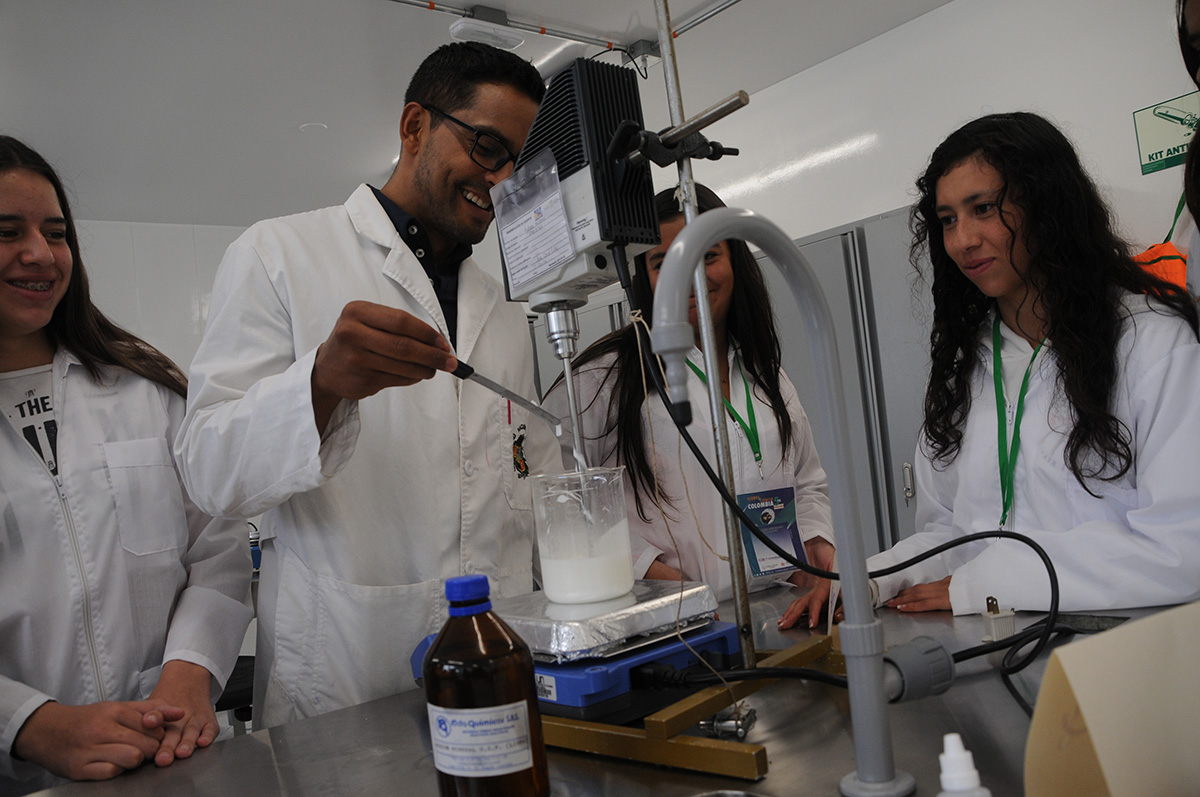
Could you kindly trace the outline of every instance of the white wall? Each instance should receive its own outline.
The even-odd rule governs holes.
[[[1132,111],[1193,91],[1178,51],[1170,0],[957,0],[752,96],[750,105],[705,131],[723,144],[742,148],[740,157],[696,164],[696,174],[734,204],[764,213],[796,239],[912,203],[913,182],[936,145],[962,123],[988,112],[1031,110],[1047,116],[1064,128],[1117,213],[1126,236],[1139,246],[1157,242],[1166,233],[1181,190],[1182,168],[1141,176]],[[655,181],[663,186],[675,176],[659,169]]]
[[[89,275],[93,300],[110,319],[133,332],[161,350],[186,370],[200,342],[217,267],[226,248],[244,230],[236,227],[94,221],[79,221],[78,225],[82,257]]]
[[[1164,235],[1180,193],[1181,168],[1141,176],[1131,112],[1193,90],[1175,45],[1172,0],[957,0],[752,96],[751,105],[708,129],[709,136],[743,151],[739,157],[695,164],[697,176],[717,189],[729,203],[761,211],[797,239],[911,203],[913,182],[934,147],[955,127],[985,112],[1021,109],[1042,112],[1064,127],[1115,208],[1127,237],[1144,246]],[[189,363],[200,338],[216,265],[240,228],[105,222],[81,223],[83,253],[94,281],[93,291],[101,308],[183,364]],[[499,277],[498,247],[494,231],[475,249],[480,264]],[[659,187],[674,182],[674,169],[654,169]],[[683,75],[684,102],[689,88]],[[661,68],[650,75],[661,81]]]

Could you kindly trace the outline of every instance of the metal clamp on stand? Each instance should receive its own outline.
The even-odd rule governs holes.
[[[678,126],[656,134],[642,129],[635,123],[627,121],[618,126],[608,150],[609,157],[615,159],[627,157],[631,164],[638,165],[648,160],[663,167],[681,163],[686,159],[694,158],[717,160],[725,156],[735,156],[739,154],[739,149],[724,146],[718,142],[707,139],[699,131],[749,103],[749,95],[744,91],[739,91]]]

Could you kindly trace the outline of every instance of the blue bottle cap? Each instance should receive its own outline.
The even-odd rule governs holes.
[[[455,602],[474,601],[489,598],[489,586],[487,576],[480,574],[475,574],[450,578],[445,583],[445,594],[448,601]]]

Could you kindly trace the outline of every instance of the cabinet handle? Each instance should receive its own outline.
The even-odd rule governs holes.
[[[902,467],[903,481],[903,491],[906,507],[910,506],[910,501],[915,495],[915,489],[913,469],[913,465],[909,462],[905,462]]]

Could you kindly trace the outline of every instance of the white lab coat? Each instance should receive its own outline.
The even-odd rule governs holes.
[[[1090,480],[1094,498],[1078,482],[1064,461],[1066,435],[1072,424],[1069,407],[1057,389],[1052,340],[1038,356],[1026,396],[1008,529],[1031,537],[1046,550],[1058,574],[1061,610],[1098,610],[1172,604],[1200,599],[1200,378],[1200,342],[1180,318],[1151,310],[1143,297],[1128,296],[1125,303],[1129,312],[1118,344],[1120,371],[1114,397],[1114,413],[1131,434],[1136,464],[1116,482]],[[959,455],[947,469],[939,470],[917,451],[917,534],[868,560],[870,570],[888,566],[950,539],[996,528],[1001,510],[997,455],[997,420],[993,390],[991,324],[980,337],[980,363],[972,383],[972,402]],[[990,595],[1004,608],[1047,610],[1050,595],[1047,571],[1033,550],[1018,541],[1000,540],[960,546],[895,575],[877,579],[881,602],[910,585],[938,580],[951,574],[950,598],[955,615],[982,612]],[[1005,394],[1010,430],[1016,395]]]
[[[57,424],[58,477],[53,476],[42,459],[5,419],[0,418],[0,637],[0,793],[9,778],[50,780],[47,772],[9,756],[16,734],[33,711],[49,700],[78,705],[107,700],[142,700],[150,695],[167,660],[183,660],[203,666],[215,676],[214,701],[233,668],[249,619],[251,566],[246,524],[209,518],[187,499],[174,466],[171,444],[184,415],[184,400],[165,388],[122,369],[105,369],[105,385],[95,384],[73,355],[60,347],[52,366],[52,398]]]
[[[658,477],[663,493],[673,499],[675,508],[659,513],[652,494],[642,496],[649,520],[644,522],[637,511],[630,476],[626,477],[626,508],[629,521],[635,577],[642,577],[656,558],[694,580],[705,581],[722,601],[732,596],[730,564],[719,557],[727,554],[722,500],[685,444],[656,394],[643,402],[643,437],[649,447],[652,426]],[[834,542],[827,480],[813,442],[811,427],[789,377],[780,371],[780,388],[792,418],[793,445],[785,457],[773,410],[759,389],[752,389],[762,457],[761,469],[740,425],[725,412],[736,492],[745,493],[794,486],[797,522],[804,542],[818,536]],[[588,465],[617,465],[616,432],[605,434],[617,409],[612,402],[613,383],[605,380],[613,361],[612,356],[593,361],[576,371],[576,393],[581,412],[582,434]],[[687,429],[716,471],[715,439],[706,385],[688,369],[688,391],[694,419]],[[573,437],[565,390],[560,383],[545,399],[546,409],[564,418],[560,443],[564,465],[574,470]],[[736,347],[729,347],[731,405],[746,419],[746,392],[741,369],[736,363]],[[757,578],[750,587],[760,589],[785,576]],[[695,347],[689,357],[702,368],[702,354]]]
[[[310,380],[316,349],[328,336],[345,304],[363,299],[407,311],[449,336],[437,298],[417,258],[409,251],[368,186],[363,185],[343,205],[256,224],[229,247],[217,276],[205,335],[192,365],[187,418],[177,442],[184,478],[197,503],[216,513],[248,517],[264,512],[255,693],[256,722],[271,726],[414,688],[408,658],[422,637],[438,630],[446,617],[443,580],[464,573],[485,573],[498,596],[532,590],[533,526],[528,482],[514,470],[514,442],[521,434],[531,473],[556,463],[552,429],[480,386],[441,372],[431,379],[340,404],[321,440],[314,424]],[[520,306],[506,302],[501,286],[468,259],[460,268],[456,354],[496,381],[532,397],[533,362],[529,329]]]

